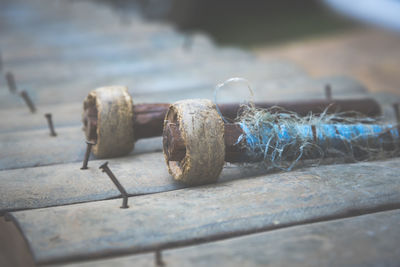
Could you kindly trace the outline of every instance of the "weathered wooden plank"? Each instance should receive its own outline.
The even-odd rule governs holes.
[[[327,166],[323,166],[285,173],[269,175],[230,182],[129,198],[129,209],[120,209],[121,199],[103,201],[27,211],[13,212],[9,214],[18,224],[29,243],[36,261],[40,263],[45,263],[117,254],[142,252],[161,247],[168,247],[227,237],[331,218],[365,213],[375,210],[400,207],[399,159],[387,161]]]
[[[72,162],[80,161],[82,159],[85,152],[85,141],[80,128],[76,127],[57,128],[58,137],[53,137],[49,136],[49,129],[44,129],[12,133],[5,133],[0,135],[0,169],[11,169],[25,167],[29,167],[59,163]]]
[[[82,161],[86,150],[85,137],[82,131],[81,127],[57,127],[57,137],[50,137],[48,129],[30,130],[31,131],[4,133],[0,134],[0,170],[21,168],[28,167],[34,167],[61,163],[80,162]],[[162,149],[161,138],[156,139],[146,139],[139,141],[133,153],[139,153],[159,151]]]
[[[258,62],[235,62],[236,65],[229,61],[219,65],[208,63],[214,66],[213,68],[195,61],[191,63],[181,63],[154,62],[148,58],[146,63],[141,64],[127,57],[124,62],[118,61],[108,64],[91,65],[79,63],[79,67],[67,66],[76,71],[64,70],[56,71],[51,67],[54,63],[50,63],[49,68],[43,67],[34,69],[26,69],[18,75],[19,69],[15,71],[17,78],[18,88],[27,89],[34,103],[38,106],[81,101],[86,96],[88,91],[101,86],[113,84],[123,84],[128,86],[133,93],[142,96],[151,101],[154,101],[168,95],[164,92],[171,91],[176,93],[185,92],[186,96],[199,97],[212,97],[212,93],[216,84],[228,78],[239,75],[247,77],[258,85],[255,89],[263,92],[267,89],[273,94],[274,89],[291,90],[286,81],[289,77],[302,83],[303,87],[308,87],[309,91],[316,88],[322,91],[316,83],[303,74],[294,74],[290,65],[282,62],[269,62],[269,64],[262,64]],[[23,107],[24,103],[14,95],[10,95],[7,88],[3,85],[0,102],[2,108],[8,108],[18,106]],[[239,97],[249,93],[241,87]],[[257,67],[264,72],[252,71],[252,67]],[[301,92],[296,87],[294,92]],[[353,92],[352,87],[346,86]],[[279,68],[281,72],[275,72]],[[280,77],[276,74],[280,73]],[[177,99],[176,97],[170,99]]]
[[[178,249],[166,250],[162,251],[162,260],[166,266],[284,266],[397,266],[400,261],[400,211],[394,210],[355,217],[286,228],[269,232],[262,233]],[[110,259],[74,263],[62,265],[66,267],[79,266],[83,267],[96,266],[152,266],[155,262],[155,253],[147,253],[142,255],[127,256]]]
[[[1,29],[12,36],[33,33],[41,33],[46,37],[43,41],[62,46],[66,46],[75,44],[79,41],[86,41],[85,36],[79,33],[83,30],[89,34],[87,39],[92,39],[97,36],[106,33],[121,38],[125,37],[132,38],[131,36],[125,34],[127,30],[131,33],[136,33],[136,38],[145,37],[137,34],[161,33],[168,32],[169,36],[174,31],[172,27],[154,23],[151,24],[140,19],[138,14],[132,14],[133,26],[121,23],[118,15],[112,9],[92,3],[67,3],[69,2],[53,4],[46,1],[35,1],[34,3],[22,1],[9,1],[6,3],[2,3],[0,17],[4,22],[6,26]],[[2,43],[7,44],[13,40],[5,39],[1,39]],[[23,44],[19,44],[16,49],[23,47]],[[51,37],[59,35],[57,39]],[[63,30],[64,35],[59,34]],[[99,19],[90,19],[95,17]],[[91,10],[92,14],[88,15]]]
[[[0,202],[0,210],[26,209],[60,205],[99,200],[111,198],[120,196],[119,192],[106,174],[102,173],[99,167],[106,160],[94,160],[89,162],[89,170],[80,170],[82,163],[73,163],[33,168],[2,171],[0,173],[0,195],[2,196]],[[173,183],[173,179],[169,176],[163,160],[163,155],[159,153],[146,154],[108,160],[111,169],[117,176],[124,187],[126,187],[129,194],[140,194],[151,193],[170,190],[180,188],[177,184]]]
[[[289,95],[294,99],[315,98],[325,97],[323,89],[326,83],[331,83],[334,97],[344,97],[365,95],[366,90],[358,83],[348,78],[340,77],[327,77],[323,79],[313,80],[294,68],[288,63],[276,61],[260,62],[250,60],[239,62],[226,61],[223,63],[209,62],[201,64],[197,62],[174,65],[164,62],[157,63],[148,58],[146,63],[141,64],[127,58],[128,62],[115,61],[109,64],[99,64],[95,66],[79,63],[80,67],[68,66],[81,74],[69,71],[49,69],[25,70],[20,76],[18,87],[24,89],[28,88],[31,97],[38,106],[71,102],[79,102],[85,97],[88,91],[101,86],[112,84],[121,84],[128,85],[133,95],[143,96],[145,101],[155,101],[168,95],[164,92],[169,91],[177,93],[184,92],[186,97],[205,97],[212,98],[215,85],[231,77],[241,76],[246,78],[250,81],[255,92],[255,99],[281,100]],[[220,99],[230,101],[236,96],[236,101],[248,98],[249,92],[242,86],[236,86],[221,91]],[[2,108],[8,108],[16,106],[25,106],[22,101],[9,94],[8,90],[4,84],[1,94],[5,100],[1,100]],[[34,77],[24,77],[31,73]],[[177,100],[176,95],[169,99]],[[85,73],[81,68],[91,72]],[[53,71],[55,75],[47,75]],[[210,69],[209,64],[214,66]]]
[[[193,52],[184,51],[179,44],[179,41],[183,40],[183,36],[173,32],[164,33],[162,32],[154,33],[154,36],[138,36],[131,33],[126,29],[125,35],[130,37],[128,39],[110,34],[101,36],[102,40],[97,37],[85,36],[85,39],[78,45],[69,45],[65,47],[61,47],[50,44],[43,44],[43,35],[42,31],[33,37],[36,42],[42,43],[35,55],[35,45],[26,56],[21,56],[20,50],[15,51],[7,49],[11,44],[4,48],[6,55],[4,61],[7,67],[13,69],[20,75],[18,80],[22,83],[32,80],[36,82],[46,82],[57,79],[75,79],[86,76],[93,73],[99,77],[102,73],[94,70],[99,68],[105,72],[116,65],[126,65],[131,68],[124,71],[137,72],[143,72],[143,70],[149,70],[158,71],[162,66],[166,69],[173,67],[176,68],[185,64],[191,64],[193,68],[196,63],[200,64],[202,59],[212,59],[214,55],[219,59],[229,59],[229,57],[223,57],[224,54],[218,55],[219,49],[213,46],[209,46],[203,47],[195,46]],[[91,34],[78,29],[77,31],[80,35]],[[41,50],[43,46],[47,46],[50,52]],[[159,46],[165,43],[169,45],[160,49]],[[161,39],[162,43],[155,42],[154,39]],[[19,40],[15,40],[16,46]],[[173,62],[169,59],[173,57]],[[56,41],[60,38],[54,38]],[[238,56],[241,54],[237,52]]]
[[[106,174],[102,173],[99,167],[106,160],[91,160],[89,164],[89,170],[79,170],[83,163],[70,163],[32,168],[0,171],[0,210],[0,214],[8,211],[39,208],[114,198],[120,195]],[[147,153],[112,159],[108,159],[110,167],[126,190],[128,194],[132,196],[169,191],[184,188],[185,185],[175,182],[168,172],[164,160],[163,153]],[[228,166],[223,170],[219,182],[223,182],[258,175],[266,172],[261,168],[245,168],[238,166]],[[139,150],[143,150],[143,142],[138,142]]]
[[[48,129],[48,125],[44,114],[51,112],[54,126],[57,132],[59,127],[68,127],[75,126],[76,128],[81,127],[82,124],[80,119],[82,111],[82,103],[64,103],[66,104],[43,106],[37,107],[37,113],[32,114],[27,107],[23,106],[6,109],[0,109],[0,116],[2,120],[0,127],[0,134],[21,131],[25,131],[43,129]]]

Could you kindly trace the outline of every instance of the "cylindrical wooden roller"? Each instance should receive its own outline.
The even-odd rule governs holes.
[[[142,138],[147,138],[162,135],[164,118],[168,110],[169,104],[164,103],[148,104],[133,104],[132,98],[125,86],[111,86],[109,87],[104,87],[91,91],[84,101],[83,123],[87,140],[97,143],[93,148],[93,153],[97,158],[101,158],[122,156],[130,153],[134,146],[135,141]],[[255,103],[256,106],[262,108],[270,108],[274,106],[278,106],[284,109],[296,112],[300,115],[306,115],[310,112],[315,114],[323,112],[328,107],[330,107],[328,111],[348,111],[353,110],[364,114],[368,116],[377,116],[381,114],[380,107],[374,99],[365,99],[343,100],[318,100],[298,102]],[[236,103],[219,105],[220,110],[225,118],[234,119],[236,116],[240,105]]]
[[[117,86],[99,88],[91,92],[84,101],[84,111],[83,122],[87,140],[95,140],[96,143],[93,147],[93,152],[98,158],[107,157],[113,157],[123,155],[128,153],[133,149],[134,145],[133,110],[132,99],[126,87]]]
[[[212,182],[217,180],[223,166],[225,157],[224,128],[224,124],[214,105],[211,101],[207,100],[195,99],[197,100],[186,100],[177,102],[170,106],[165,118],[164,126],[170,122],[179,124],[181,133],[181,137],[186,149],[184,158],[179,161],[169,161],[167,153],[165,156],[169,172],[176,180],[191,184],[200,184]],[[164,142],[164,147],[169,145]]]
[[[145,104],[133,105],[132,97],[128,92],[127,87],[121,86],[104,87],[91,91],[84,101],[83,121],[84,127],[83,127],[87,140],[94,141],[93,153],[97,158],[101,158],[122,156],[130,153],[134,147],[134,144],[137,139],[157,136],[161,136],[164,118],[169,105],[161,103],[157,104]]]

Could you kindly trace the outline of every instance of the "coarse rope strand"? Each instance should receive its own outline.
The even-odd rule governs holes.
[[[246,147],[248,161],[263,161],[270,167],[278,168],[284,170],[290,170],[302,159],[314,159],[317,164],[326,157],[339,157],[354,161],[368,160],[394,156],[398,156],[400,152],[399,146],[400,142],[398,126],[389,125],[369,124],[360,123],[366,121],[370,122],[374,119],[357,116],[351,118],[345,117],[343,113],[339,113],[328,115],[324,112],[320,115],[311,114],[306,117],[300,117],[295,113],[281,110],[277,113],[278,108],[262,109],[251,106],[242,106],[241,113],[236,120],[244,132],[239,138],[237,142]],[[246,142],[241,142],[244,138]]]
[[[313,164],[319,164],[324,158],[341,158],[347,161],[356,161],[377,159],[396,156],[400,156],[400,145],[399,126],[378,124],[376,119],[367,117],[357,112],[347,112],[327,114],[329,107],[319,115],[311,114],[305,117],[301,117],[295,113],[287,111],[279,107],[273,107],[269,109],[256,108],[253,102],[254,93],[247,78],[233,77],[217,85],[214,92],[214,100],[217,110],[224,122],[229,123],[220,112],[217,101],[217,94],[221,88],[231,83],[243,83],[250,92],[251,99],[247,105],[242,105],[235,120],[241,127],[244,133],[238,138],[237,143],[242,145],[246,151],[246,162],[263,162],[269,168],[276,168],[290,171],[301,159],[312,159]]]

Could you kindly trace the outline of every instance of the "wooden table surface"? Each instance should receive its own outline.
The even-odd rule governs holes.
[[[324,85],[331,84],[334,98],[375,97],[384,109],[384,121],[394,121],[391,104],[400,100],[399,37],[367,28],[321,39],[304,41],[278,47],[258,48],[254,51],[246,51],[231,47],[218,47],[206,35],[192,34],[192,44],[188,49],[184,44],[187,37],[165,24],[148,22],[135,15],[128,21],[106,6],[86,1],[16,1],[0,2],[0,36],[1,66],[0,89],[0,256],[0,266],[60,265],[77,266],[155,266],[157,252],[166,266],[247,266],[270,265],[276,266],[369,265],[397,266],[400,262],[400,161],[396,158],[348,164],[343,162],[298,168],[290,172],[267,171],[259,166],[225,165],[219,183],[189,188],[174,181],[168,173],[163,157],[161,137],[140,140],[130,156],[108,159],[109,165],[129,194],[129,209],[120,209],[122,199],[118,190],[98,168],[105,160],[91,159],[88,170],[80,170],[86,146],[81,123],[82,101],[91,89],[108,85],[127,85],[135,103],[148,102],[170,102],[187,98],[213,98],[214,87],[230,77],[245,77],[250,81],[257,101],[318,99],[324,97]],[[18,91],[26,90],[39,110],[32,115],[21,98],[8,90],[4,75],[10,71],[15,75]],[[244,101],[250,97],[244,86],[233,86],[219,91],[218,102]],[[44,114],[52,112],[57,136],[51,138]]]

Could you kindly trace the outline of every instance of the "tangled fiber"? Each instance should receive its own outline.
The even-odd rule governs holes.
[[[400,126],[379,124],[377,120],[365,116],[356,112],[347,112],[328,114],[329,107],[320,114],[310,114],[306,117],[302,117],[293,112],[288,111],[278,107],[273,107],[269,109],[256,108],[253,103],[254,93],[248,80],[240,77],[233,77],[217,85],[214,92],[214,100],[217,110],[224,121],[228,123],[221,113],[218,107],[217,95],[220,89],[231,83],[242,83],[250,93],[250,104],[242,105],[235,122],[241,126],[243,133],[236,142],[246,151],[245,162],[261,162],[268,168],[276,168],[289,171],[301,161],[305,160],[315,166],[325,159],[333,159],[339,161],[351,162],[378,159],[400,155]]]
[[[312,159],[314,164],[318,164],[322,160],[326,158],[341,158],[347,161],[356,161],[376,159],[399,155],[399,131],[397,126],[377,124],[375,119],[364,117],[354,112],[327,114],[326,110],[321,115],[310,114],[306,117],[300,117],[296,113],[287,111],[277,107],[269,109],[259,109],[250,104],[242,106],[241,111],[236,120],[243,130],[244,134],[239,137],[237,143],[243,145],[247,153],[248,162],[264,162],[269,167],[290,170],[302,159]]]

